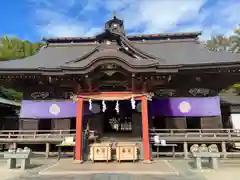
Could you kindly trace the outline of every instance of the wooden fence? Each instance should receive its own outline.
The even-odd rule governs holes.
[[[228,152],[226,147],[230,144],[240,143],[240,130],[232,129],[149,129],[150,143],[153,144],[153,137],[157,135],[162,139],[166,140],[168,143],[172,143],[181,144],[183,148],[183,152],[175,152],[176,155],[180,155],[188,158],[190,153],[189,152],[189,146],[194,143],[199,144],[210,144],[215,143],[220,145],[221,153],[224,158],[230,155],[235,154],[240,154],[238,151],[234,152]],[[69,130],[0,130],[0,144],[7,144],[11,143],[24,144],[45,144],[48,146],[50,146],[46,144],[57,144],[63,141],[65,137],[71,137],[69,136],[75,137],[76,129]],[[173,152],[159,152],[160,154],[165,155],[173,155]]]
[[[236,156],[234,155],[240,156],[240,151],[229,152],[227,147],[229,146],[234,147],[231,145],[235,145],[235,143],[240,143],[240,130],[234,129],[149,129],[150,141],[151,145],[153,145],[154,144],[153,139],[154,136],[159,136],[161,140],[162,139],[165,140],[169,143],[176,143],[182,145],[183,152],[175,152],[176,155],[184,156],[185,159],[188,159],[190,154],[189,151],[190,145],[195,144],[216,144],[220,146],[221,155],[225,158],[231,156]],[[159,152],[159,154],[164,155],[173,155],[174,152]]]
[[[65,137],[75,136],[75,130],[1,130],[0,133],[0,143],[23,143],[28,144],[28,143],[32,144],[37,143],[47,143],[45,142],[54,143],[59,143],[64,140]]]

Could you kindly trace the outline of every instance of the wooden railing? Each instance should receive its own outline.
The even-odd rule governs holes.
[[[0,133],[0,143],[14,142],[25,143],[43,143],[48,142],[57,143],[63,141],[65,137],[75,136],[75,130],[1,130]]]
[[[240,155],[240,151],[228,151],[228,147],[233,147],[232,145],[235,143],[240,142],[240,129],[149,129],[150,140],[151,146],[155,146],[154,145],[153,137],[157,135],[158,136],[162,139],[167,141],[167,143],[172,142],[183,145],[183,151],[177,152],[176,151],[175,155],[184,156],[185,159],[188,159],[191,154],[189,151],[191,144],[219,144],[221,148],[220,149],[220,153],[223,158],[230,157],[239,157]],[[175,153],[171,152],[160,152],[157,154],[164,155],[169,155],[171,156]],[[155,153],[156,155],[156,152],[152,152]]]
[[[240,142],[240,130],[232,129],[149,129],[149,134],[151,138],[156,135],[160,136],[163,139],[174,142],[199,142],[203,141],[210,142],[233,141]],[[26,140],[27,141],[39,141],[43,142],[48,141],[62,141],[66,137],[71,136],[75,136],[76,131],[74,128],[69,130],[0,130],[0,142],[5,142],[22,141]]]
[[[229,143],[240,142],[240,130],[232,129],[149,129],[149,133],[151,141],[151,145],[154,145],[153,138],[156,135],[160,136],[162,140],[163,139],[167,141],[167,143],[172,142],[179,144],[183,144],[183,152],[176,152],[176,155],[184,155],[185,158],[188,158],[189,154],[189,146],[193,143],[201,144],[206,143],[210,144],[212,143],[221,144],[221,153],[225,158],[229,155],[235,154],[239,154],[239,152],[228,152],[226,146]],[[73,129],[69,130],[0,130],[0,144],[9,143],[13,143],[32,144],[34,143],[39,144],[55,144],[59,143],[64,140],[65,137],[75,136],[76,130]],[[162,154],[168,155],[172,155],[172,152],[159,152]]]
[[[240,143],[240,130],[232,129],[149,129],[149,134],[151,138],[156,135],[161,137],[161,138],[166,140],[169,141],[181,142],[186,141],[196,141],[194,142],[203,141],[213,142],[230,141],[239,141]]]
[[[74,133],[77,131],[74,129],[70,129],[68,130],[0,130],[0,134],[10,133],[17,134],[24,133],[39,134],[63,134],[68,133],[66,134]]]

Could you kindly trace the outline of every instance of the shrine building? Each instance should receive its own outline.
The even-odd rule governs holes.
[[[68,129],[76,129],[76,160],[82,160],[83,152],[83,131],[86,127],[97,132],[103,141],[107,138],[117,139],[121,137],[137,140],[142,143],[143,160],[150,161],[149,128],[164,129],[199,129],[220,128],[224,127],[224,121],[228,121],[228,117],[222,116],[221,111],[219,92],[240,80],[240,55],[227,52],[210,52],[198,39],[201,33],[173,33],[128,35],[124,28],[124,22],[115,16],[110,20],[106,22],[103,32],[93,37],[70,37],[44,38],[46,45],[34,55],[23,59],[0,62],[0,80],[2,85],[24,92],[20,114],[19,128],[24,130],[31,129],[53,129],[57,130]]]

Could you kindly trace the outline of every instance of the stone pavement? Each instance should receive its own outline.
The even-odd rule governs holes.
[[[57,162],[55,159],[52,159],[46,160],[42,158],[35,158],[31,160],[31,162],[33,165],[28,169],[24,171],[20,169],[8,169],[6,165],[6,160],[2,159],[0,161],[0,180],[3,180],[18,179],[22,177],[28,177],[34,175],[38,175],[38,173],[41,169],[46,168],[50,165],[51,165]]]
[[[220,164],[220,166],[219,170],[215,171],[203,171],[203,176],[208,180],[226,180],[235,180],[240,179],[240,159],[229,159],[224,161],[223,160]]]
[[[25,173],[20,170],[10,170],[5,167],[0,166],[0,178],[1,180],[5,180],[19,177]]]
[[[134,164],[135,167],[140,167],[140,168],[137,172],[137,168],[134,170],[133,166],[129,163],[124,163],[120,164],[120,170],[116,169],[118,164],[111,163],[107,164],[108,172],[105,171],[103,166],[106,163],[96,163],[97,166],[93,166],[94,164],[89,163],[85,164],[84,168],[80,170],[81,164],[73,164],[71,159],[67,160],[61,160],[62,163],[57,162],[55,159],[34,159],[33,162],[37,166],[22,173],[20,170],[8,170],[2,166],[0,162],[0,179],[3,180],[76,180],[141,180],[223,180],[227,179],[230,180],[234,180],[239,179],[240,175],[240,160],[232,162],[231,160],[221,163],[220,169],[216,171],[207,169],[203,169],[202,171],[198,171],[192,168],[189,161],[183,160],[161,160],[152,164],[144,164],[139,166],[138,163]],[[65,170],[61,166],[65,166],[63,164],[67,165],[69,171],[73,166],[76,171],[84,171],[89,173],[74,173],[65,171],[64,173],[56,173],[58,171]],[[98,172],[93,173],[94,167],[101,167]],[[123,172],[119,172],[127,169],[135,173]],[[154,168],[155,172],[162,172],[162,173],[154,173],[150,168]],[[163,167],[168,173],[163,173]],[[145,165],[150,167],[146,168],[144,173],[144,168]],[[160,171],[156,171],[157,168],[162,170]],[[59,164],[61,164],[59,169],[57,168]],[[52,169],[55,173],[51,174]],[[86,167],[90,167],[90,174],[88,168]],[[151,174],[146,173],[146,171],[150,172]],[[115,172],[110,170],[118,170]]]
[[[91,175],[75,175],[57,176],[40,176],[24,177],[17,179],[11,179],[14,180],[203,180],[201,179],[195,179],[197,178],[190,179],[186,179],[186,177],[184,176],[164,176],[146,175],[142,176],[138,175],[120,174],[93,174]]]
[[[218,170],[211,170],[213,169],[204,168],[201,170],[197,170],[193,168],[190,162],[192,161],[180,160],[170,160],[169,163],[173,165],[179,172],[180,175],[184,175],[186,178],[187,179],[195,179],[192,177],[203,180],[235,180],[240,179],[240,159],[236,160],[230,159],[226,160],[221,160],[220,162],[220,166]]]

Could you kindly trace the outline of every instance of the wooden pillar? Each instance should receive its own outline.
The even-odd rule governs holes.
[[[50,148],[50,143],[46,143],[45,157],[45,158],[49,158]]]
[[[148,102],[146,97],[144,96],[143,95],[141,103],[142,107],[141,109],[142,111],[142,130],[143,146],[144,156],[144,160],[146,163],[150,163],[151,162],[150,153],[149,135],[149,129],[148,125],[149,127],[148,120]]]
[[[135,92],[136,88],[135,87],[135,74],[132,74],[132,83],[131,84],[132,88],[132,92]]]
[[[80,98],[77,101],[77,107],[76,124],[76,130],[75,147],[76,145],[75,150],[75,158],[76,162],[81,163],[83,162],[83,153],[82,149],[83,151],[82,145],[83,145],[82,141],[83,137],[83,100],[84,99]]]
[[[223,157],[225,160],[227,157],[227,153],[226,146],[226,142],[224,140],[221,144]]]
[[[185,141],[183,145],[184,153],[184,159],[188,159],[189,158],[188,155],[189,154],[188,151],[188,143],[186,142]]]

